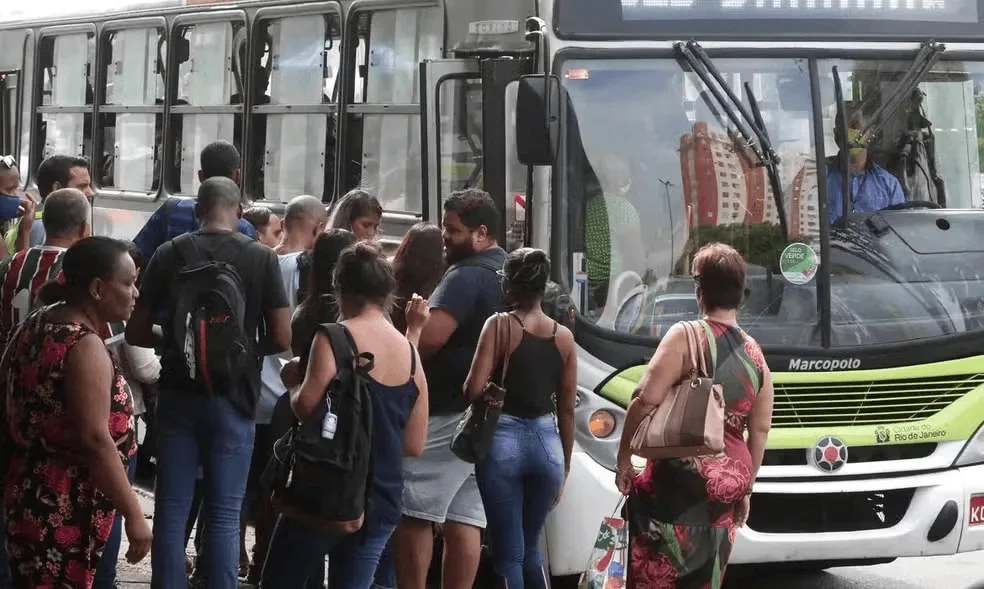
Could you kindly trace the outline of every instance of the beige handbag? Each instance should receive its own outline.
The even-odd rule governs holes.
[[[630,448],[633,455],[655,460],[681,458],[718,454],[724,450],[725,403],[721,386],[713,383],[716,360],[715,342],[709,329],[705,329],[704,322],[681,322],[687,335],[691,370],[668,393],[664,401],[650,411],[642,420],[632,438]],[[706,332],[711,353],[710,364],[705,359],[703,340],[698,330]]]

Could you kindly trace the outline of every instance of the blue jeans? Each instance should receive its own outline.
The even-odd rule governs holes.
[[[13,583],[11,575],[6,546],[6,529],[4,515],[4,508],[2,503],[0,503],[0,531],[3,535],[0,539],[0,589],[13,589]]]
[[[526,419],[505,415],[501,417],[486,459],[476,467],[477,480],[487,515],[487,540],[494,569],[510,589],[535,588],[546,589],[547,584],[543,570],[543,559],[539,549],[540,535],[547,516],[563,483],[564,471],[563,449],[553,414],[537,418]]]
[[[380,524],[368,521],[355,535],[313,529],[298,521],[281,516],[274,531],[262,574],[261,587],[265,589],[302,589],[324,560],[325,555],[329,556],[328,579],[328,588],[361,589],[372,589],[379,560],[397,524]]]
[[[392,549],[393,542],[391,538],[385,546],[379,560],[375,574],[373,586],[376,589],[396,589],[396,580],[395,563],[393,558]]]
[[[158,436],[157,478],[152,556],[152,587],[163,589],[187,588],[185,565],[185,530],[191,506],[199,463],[204,469],[205,556],[209,589],[238,589],[240,515],[254,439],[254,424],[252,418],[240,413],[224,396],[211,397],[194,393],[166,391],[160,395],[157,408]]]
[[[112,589],[115,583],[123,528],[123,516],[117,513],[111,533],[97,566],[92,589]],[[135,454],[129,458],[128,467],[128,476],[131,486],[135,480],[137,461],[137,455]]]

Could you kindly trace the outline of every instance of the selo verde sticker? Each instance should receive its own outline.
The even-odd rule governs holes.
[[[783,251],[780,257],[780,269],[785,279],[795,285],[801,285],[809,283],[815,276],[819,266],[818,257],[811,247],[803,243],[790,243]]]

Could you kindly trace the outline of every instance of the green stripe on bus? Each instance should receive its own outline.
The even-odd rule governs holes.
[[[972,388],[934,414],[921,420],[854,425],[840,425],[809,427],[773,427],[770,433],[768,447],[772,449],[795,449],[808,447],[824,436],[834,435],[850,446],[867,446],[883,444],[923,443],[968,440],[981,425],[984,414],[984,384]],[[980,375],[984,366],[984,356],[977,356],[957,360],[887,369],[818,373],[772,373],[775,384],[828,385],[834,386],[846,383],[890,381]],[[612,376],[597,392],[603,397],[623,407],[627,406],[633,392],[644,375],[646,365],[638,365],[621,370]]]

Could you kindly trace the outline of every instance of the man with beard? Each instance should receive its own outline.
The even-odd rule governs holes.
[[[396,531],[397,585],[402,589],[424,589],[432,554],[434,525],[444,524],[443,589],[471,589],[480,561],[481,531],[486,525],[485,513],[474,474],[474,466],[458,459],[450,450],[450,439],[467,405],[462,391],[483,326],[490,316],[504,307],[499,273],[507,256],[496,240],[500,224],[500,216],[490,196],[481,190],[469,189],[452,195],[444,204],[443,237],[449,268],[429,301],[430,316],[422,331],[419,348],[431,392],[430,409],[426,447],[420,457],[404,459],[403,517]]]

